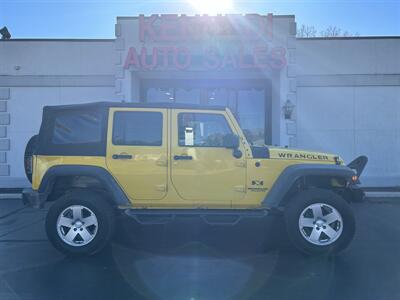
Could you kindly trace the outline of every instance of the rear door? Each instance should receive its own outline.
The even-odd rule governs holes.
[[[107,149],[107,165],[110,171],[124,190],[130,199],[134,200],[144,200],[146,201],[163,199],[167,192],[167,151],[168,147],[167,120],[167,109],[127,108],[111,108],[109,112],[109,123]]]
[[[233,201],[242,199],[245,195],[246,167],[245,155],[243,145],[239,146],[243,154],[241,158],[234,158],[232,149],[225,148],[222,143],[225,134],[238,134],[223,111],[177,110],[172,110],[171,123],[172,134],[171,141],[171,173],[173,186],[181,198],[200,205],[230,206]]]

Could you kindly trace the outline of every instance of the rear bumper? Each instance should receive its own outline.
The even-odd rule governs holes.
[[[43,208],[45,203],[46,199],[45,195],[43,193],[39,193],[37,190],[33,190],[32,188],[24,188],[22,192],[22,198],[24,205],[29,207],[36,208]]]

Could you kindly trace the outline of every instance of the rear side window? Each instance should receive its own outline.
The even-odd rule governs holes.
[[[102,138],[102,114],[98,111],[73,111],[60,114],[55,117],[52,138],[52,143],[60,145],[95,143],[101,142]]]
[[[150,146],[162,146],[162,128],[163,118],[162,113],[158,112],[114,112],[114,119],[112,141],[114,145]]]

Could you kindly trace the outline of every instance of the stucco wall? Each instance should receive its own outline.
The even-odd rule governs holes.
[[[0,187],[20,187],[28,184],[23,171],[23,156],[26,143],[31,136],[37,133],[40,125],[43,106],[107,100],[114,100],[114,85],[113,40],[107,41],[26,41],[13,40],[0,43],[0,95]]]
[[[67,75],[71,76],[78,75],[107,75],[114,74],[113,54],[114,40],[13,40],[0,42],[0,55],[1,59],[0,70],[0,75]],[[21,68],[16,70],[16,65]]]
[[[370,159],[363,181],[366,185],[397,185],[400,180],[400,164],[396,154],[400,152],[400,38],[317,39],[297,40],[291,35],[293,18],[276,18],[277,26],[283,33],[276,42],[286,47],[288,64],[279,74],[256,73],[272,79],[273,111],[273,143],[338,153],[348,161],[361,154],[367,154]],[[29,137],[37,132],[40,124],[42,106],[47,105],[109,100],[137,99],[137,86],[131,76],[148,78],[162,76],[158,73],[129,72],[122,68],[127,49],[133,45],[139,45],[134,20],[129,19],[118,19],[116,40],[28,40],[0,41],[0,187],[20,186],[27,184],[23,171],[22,159],[25,145]],[[288,99],[296,105],[293,120],[283,120],[282,106]],[[241,71],[234,76],[255,76]],[[168,76],[176,74],[168,72]]]
[[[347,39],[297,39],[297,70],[299,75],[341,75],[348,74],[352,75],[357,74],[399,74],[400,68],[400,38],[349,38]]]
[[[400,161],[397,156],[400,151],[400,38],[385,38],[364,39],[351,39],[298,40],[297,55],[298,78],[297,83],[298,92],[297,113],[297,146],[338,153],[348,162],[359,155],[368,155],[369,161],[363,179],[363,183],[370,186],[399,185],[400,179]]]

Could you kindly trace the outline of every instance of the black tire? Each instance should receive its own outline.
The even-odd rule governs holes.
[[[47,215],[45,224],[47,235],[50,241],[56,249],[69,256],[88,256],[93,255],[103,250],[110,241],[114,232],[115,220],[115,214],[114,209],[108,202],[106,198],[103,194],[91,191],[79,190],[73,190],[66,193],[54,202],[50,208]],[[67,243],[60,237],[57,222],[60,215],[64,210],[73,205],[79,205],[89,209],[96,216],[98,225],[96,234],[93,234],[93,238],[87,245],[76,245],[74,246]]]
[[[303,253],[311,255],[336,254],[346,248],[353,239],[355,232],[355,219],[351,208],[345,200],[337,194],[329,190],[311,188],[295,195],[286,206],[284,215],[285,219],[286,227],[289,238],[296,248],[298,248]],[[321,203],[329,205],[338,211],[342,219],[341,230],[341,234],[334,241],[329,244],[323,245],[315,245],[304,237],[299,227],[299,219],[303,211],[310,205],[315,204],[316,203]],[[319,233],[322,229],[311,228],[311,230],[315,230]],[[337,223],[330,223],[334,226],[337,226]],[[333,229],[338,232],[337,228]]]
[[[24,166],[25,174],[28,180],[32,183],[32,174],[33,170],[32,161],[32,157],[36,151],[38,138],[38,135],[33,135],[29,140],[26,146],[24,154]]]

